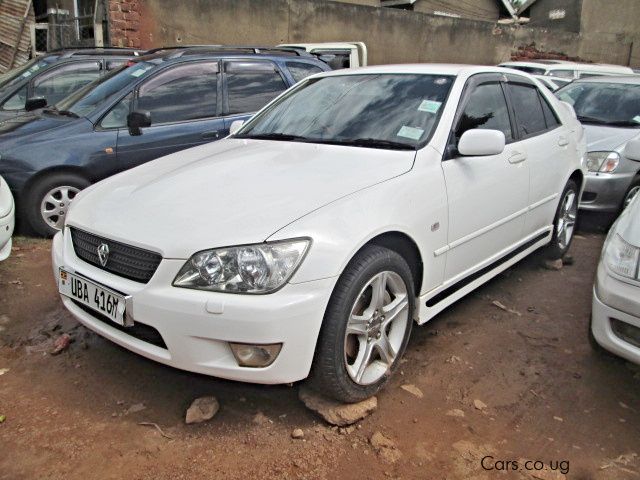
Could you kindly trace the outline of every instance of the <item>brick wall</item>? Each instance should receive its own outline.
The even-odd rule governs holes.
[[[139,0],[109,0],[109,26],[110,42],[112,46],[141,48],[141,44],[139,31],[140,27],[140,9]]]

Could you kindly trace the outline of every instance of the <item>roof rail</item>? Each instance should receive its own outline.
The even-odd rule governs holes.
[[[136,49],[126,48],[108,47],[104,48],[100,47],[78,47],[80,48],[66,49],[58,49],[46,52],[49,54],[60,54],[60,58],[67,58],[75,56],[91,55],[116,56],[128,56],[126,55],[135,56],[143,55],[144,51]]]
[[[185,55],[207,53],[230,53],[255,54],[257,55],[262,54],[266,55],[275,54],[286,54],[309,57],[314,57],[302,48],[290,47],[252,46],[216,45],[185,45],[183,46],[172,46],[155,48],[144,52],[144,55],[156,54],[165,51],[175,50],[176,52],[171,55],[171,58],[176,58]]]

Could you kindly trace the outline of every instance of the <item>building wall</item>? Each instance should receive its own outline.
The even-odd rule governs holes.
[[[482,20],[493,21],[498,20],[500,12],[498,0],[468,0],[464,1],[456,0],[417,0],[413,5],[413,11],[432,14],[436,13],[443,13],[458,17]],[[381,3],[380,0],[338,0],[342,3],[348,3],[379,7]]]
[[[593,36],[587,33],[579,34],[553,29],[506,26],[491,22],[439,16],[419,12],[324,0],[191,0],[187,2],[176,0],[111,0],[112,40],[114,44],[149,48],[164,45],[195,44],[245,44],[272,45],[280,43],[334,41],[365,41],[368,47],[370,63],[447,62],[493,64],[510,59],[511,55],[518,47],[535,43],[537,50],[558,51],[570,56],[590,60],[626,64],[631,57],[632,44],[625,35],[611,34]]]
[[[572,32],[579,33],[581,29],[581,24],[582,6],[583,0],[537,0],[530,8],[530,17],[531,25],[540,27],[558,29]],[[564,18],[553,18],[552,12],[558,11],[564,11]]]

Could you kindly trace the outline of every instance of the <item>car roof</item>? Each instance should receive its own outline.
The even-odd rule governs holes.
[[[146,60],[158,59],[162,61],[166,61],[180,58],[197,56],[210,57],[221,57],[234,55],[239,56],[254,56],[257,58],[265,57],[282,58],[304,58],[312,60],[317,60],[317,58],[299,47],[242,46],[222,45],[190,45],[186,46],[177,46],[161,47],[147,51],[141,59]]]
[[[630,72],[633,70],[629,67],[611,64],[578,62],[559,60],[537,60],[533,61],[518,61],[504,62],[499,64],[506,67],[513,66],[540,68],[550,70],[565,69],[570,68],[582,71],[607,71]]]
[[[609,76],[603,76],[590,77],[576,80],[572,83],[612,83],[619,84],[640,85],[640,75]]]
[[[331,76],[361,74],[426,74],[456,76],[468,77],[475,74],[484,73],[506,73],[519,75],[530,78],[530,76],[524,72],[506,68],[491,66],[487,66],[460,64],[397,64],[395,65],[382,65],[338,70],[317,74],[319,76]]]

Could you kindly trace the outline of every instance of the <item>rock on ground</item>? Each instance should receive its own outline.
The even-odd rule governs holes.
[[[309,409],[319,414],[324,420],[333,425],[341,427],[348,426],[361,420],[371,414],[377,407],[377,399],[375,396],[357,403],[349,404],[345,404],[321,396],[304,386],[299,388],[299,398],[305,405]]]
[[[300,439],[304,438],[304,432],[302,429],[298,428],[297,428],[292,431],[291,436],[294,439]]]
[[[548,270],[557,271],[562,269],[563,265],[563,260],[561,259],[549,260],[550,259],[543,261],[543,267]]]
[[[187,410],[185,420],[186,424],[200,423],[213,418],[219,409],[219,404],[216,398],[212,396],[207,397],[202,397],[195,399]]]
[[[417,397],[418,398],[423,398],[423,393],[419,388],[412,384],[406,384],[401,386],[402,389]]]
[[[402,453],[398,449],[396,443],[392,440],[384,436],[381,432],[377,431],[370,437],[370,443],[382,460],[388,463],[395,463],[402,457]]]

